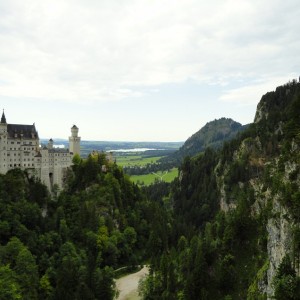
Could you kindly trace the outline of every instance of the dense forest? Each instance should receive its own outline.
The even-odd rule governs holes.
[[[264,95],[258,105],[254,123],[218,149],[208,148],[194,156],[185,157],[180,167],[179,177],[170,184],[160,182],[141,189],[134,185],[119,166],[107,159],[104,153],[95,152],[84,159],[75,156],[72,169],[68,174],[63,191],[49,194],[46,187],[23,171],[16,169],[0,176],[0,299],[113,299],[116,294],[114,279],[118,268],[147,263],[150,269],[149,275],[140,283],[140,293],[144,299],[227,299],[300,299],[300,151],[300,83],[295,80]]]
[[[218,148],[222,147],[223,143],[232,139],[240,132],[246,129],[248,125],[242,125],[229,118],[224,118],[216,119],[207,123],[198,131],[188,138],[182,146],[176,151],[168,155],[159,161],[164,164],[168,164],[174,166],[180,165],[183,161],[185,157],[189,156],[191,157],[201,152],[205,151],[206,148],[218,149]]]
[[[82,161],[78,156],[74,158],[73,170],[69,172],[65,185],[64,191],[50,196],[45,186],[33,178],[28,177],[26,172],[16,169],[0,176],[0,237],[1,241],[0,254],[0,299],[113,299],[115,293],[114,284],[115,270],[123,266],[135,266],[143,261],[147,255],[146,250],[151,228],[150,221],[156,209],[145,198],[137,188],[116,164],[109,162],[104,153],[97,153]]]
[[[300,218],[300,192],[299,188],[300,178],[300,84],[295,80],[263,96],[258,106],[255,122],[235,138],[225,143],[220,150],[207,149],[195,157],[186,157],[180,168],[180,176],[169,186],[151,187],[145,190],[149,197],[160,198],[163,208],[169,212],[169,218],[164,219],[167,235],[157,234],[157,249],[151,257],[151,273],[141,286],[145,299],[296,299],[300,299]]]

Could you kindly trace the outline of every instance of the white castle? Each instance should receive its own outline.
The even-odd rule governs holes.
[[[78,137],[78,128],[74,125],[71,129],[71,135],[69,138],[69,149],[61,149],[53,147],[53,140],[50,139],[47,146],[40,146],[39,136],[34,124],[32,125],[7,124],[5,115],[3,110],[0,126],[0,173],[4,174],[11,169],[19,168],[23,170],[27,170],[29,174],[33,175],[41,180],[48,188],[51,191],[56,184],[61,189],[68,168],[72,165],[73,156],[76,154],[80,155],[80,137]]]

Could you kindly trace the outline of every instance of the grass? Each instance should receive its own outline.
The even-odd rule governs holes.
[[[140,155],[128,155],[124,156],[116,156],[116,160],[117,164],[123,167],[136,166],[144,166],[148,164],[156,163],[161,157],[162,156],[156,157],[144,157]]]
[[[116,155],[115,158],[117,164],[123,167],[135,167],[133,166],[142,167],[148,165],[146,164],[151,164],[158,163],[158,160],[163,156],[156,156],[150,157],[141,155],[137,153],[130,153],[123,155]],[[157,180],[162,180],[166,182],[170,182],[174,180],[178,175],[178,168],[173,168],[168,173],[160,171],[155,174],[151,173],[144,175],[133,175],[130,177],[132,181],[136,183],[141,186],[145,185],[147,186],[153,183]]]
[[[156,173],[158,175],[153,174],[153,173],[145,175],[134,175],[130,177],[132,181],[140,185],[149,185],[155,182],[155,180],[162,180],[166,182],[170,182],[174,180],[178,175],[178,170],[177,168],[173,168],[167,173],[166,174],[162,172],[161,171]],[[162,178],[158,177],[160,176],[164,176]]]

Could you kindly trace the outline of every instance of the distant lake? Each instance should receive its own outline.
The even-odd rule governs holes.
[[[65,146],[64,144],[57,145],[55,144],[54,143],[53,148],[58,148],[62,149],[66,147]],[[47,144],[42,144],[44,145],[40,144],[39,145],[40,149],[42,146],[47,146]]]
[[[113,150],[109,150],[109,152],[143,152],[153,150],[151,151],[156,150],[166,150],[164,149],[145,148],[134,148],[132,149],[121,149]]]

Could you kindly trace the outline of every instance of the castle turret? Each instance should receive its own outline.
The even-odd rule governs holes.
[[[79,130],[77,126],[76,125],[73,125],[72,129],[71,127],[71,137],[69,137],[69,150],[71,154],[72,152],[74,156],[76,154],[80,155],[80,142],[81,138],[79,137],[78,136],[78,132]]]
[[[53,149],[53,145],[54,143],[52,137],[48,142],[48,149]]]
[[[0,173],[6,173],[8,169],[7,152],[7,124],[5,115],[3,109],[3,113],[1,118],[0,129]]]
[[[1,124],[7,124],[6,119],[4,112],[4,109],[3,112],[1,119]]]

